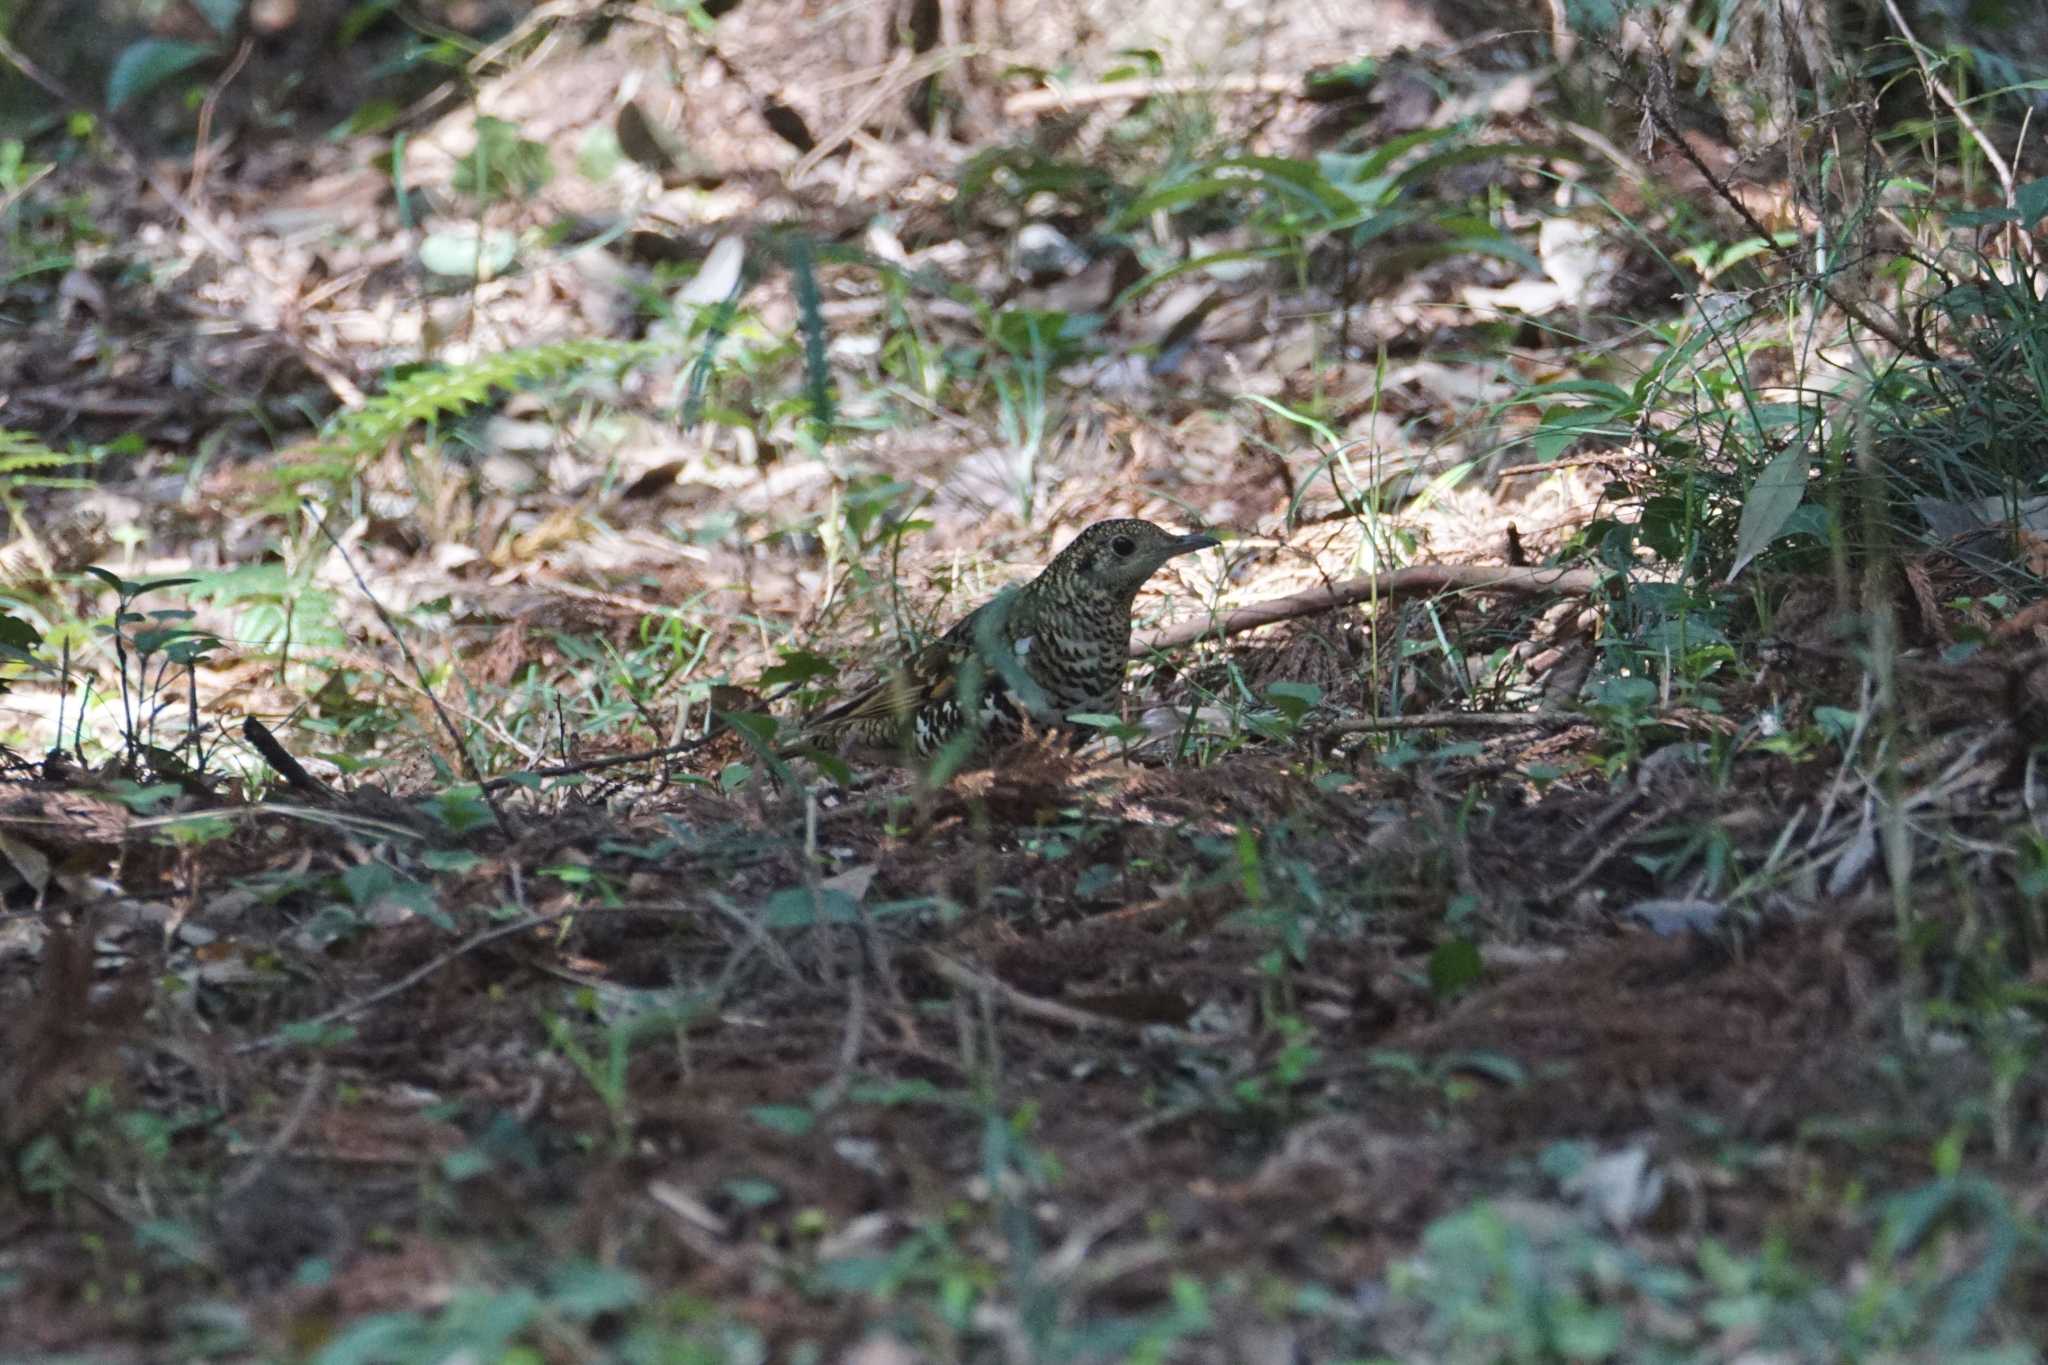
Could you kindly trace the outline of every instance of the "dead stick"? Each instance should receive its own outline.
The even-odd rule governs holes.
[[[271,731],[254,716],[246,716],[243,728],[243,736],[287,783],[300,792],[317,800],[330,800],[335,795],[327,786],[316,779],[284,748]]]
[[[929,970],[956,988],[991,998],[1024,1017],[1083,1032],[1107,1032],[1138,1039],[1151,1039],[1195,1046],[1216,1046],[1225,1036],[1204,1037],[1187,1030],[1164,1025],[1144,1025],[1087,1011],[1026,993],[937,949],[925,948],[918,955]]]
[[[718,725],[711,733],[657,748],[594,758],[546,768],[528,768],[491,778],[480,783],[487,793],[532,780],[574,775],[689,753],[698,749],[727,732],[726,726]]]
[[[1593,593],[1602,578],[1596,570],[1472,565],[1424,565],[1343,580],[1331,585],[1230,610],[1216,619],[1187,622],[1143,635],[1133,642],[1133,656],[1181,646],[1203,639],[1221,639],[1274,623],[1330,611],[1369,600],[1432,591],[1487,591],[1526,594],[1555,593],[1582,595]]]
[[[314,1037],[316,1031],[343,1021],[413,988],[449,965],[488,944],[569,919],[619,915],[651,917],[705,917],[703,908],[691,905],[651,903],[607,905],[576,905],[530,915],[517,920],[483,929],[411,971],[367,993],[271,1033],[233,1046],[232,1053],[238,1056],[266,1051]]]
[[[475,763],[466,742],[433,688],[395,620],[372,590],[350,554],[329,526],[327,512],[321,511],[315,527],[338,555],[396,645],[449,737],[466,776],[476,785],[500,832],[510,836],[512,830]]]
[[[1567,728],[1586,722],[1580,716],[1493,712],[1430,712],[1407,716],[1353,719],[1338,721],[1315,732],[1318,736],[1338,736],[1423,729],[1448,728],[1518,730]]]
[[[1299,77],[1272,74],[1228,76],[1216,78],[1157,78],[1125,80],[1023,92],[1007,98],[1003,106],[1005,117],[1019,118],[1078,105],[1124,99],[1138,100],[1163,95],[1195,95],[1217,93],[1260,93],[1287,94],[1300,92],[1303,83]]]

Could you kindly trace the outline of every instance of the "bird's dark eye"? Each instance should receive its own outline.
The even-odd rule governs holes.
[[[1129,536],[1117,536],[1110,545],[1114,553],[1121,557],[1127,557],[1134,553],[1136,547],[1134,542]]]

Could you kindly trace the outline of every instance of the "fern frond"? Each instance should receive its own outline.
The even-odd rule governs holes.
[[[554,378],[578,366],[601,361],[628,362],[654,353],[649,344],[595,338],[508,349],[457,366],[422,370],[399,379],[360,408],[340,415],[329,425],[328,440],[359,452],[378,450],[416,424],[436,421],[484,403],[496,389],[514,389],[536,381]]]
[[[812,418],[821,437],[834,423],[834,407],[827,357],[827,336],[812,244],[807,236],[797,232],[788,242],[787,253],[794,281],[794,289],[803,341],[806,396],[812,411]]]
[[[707,312],[703,343],[687,374],[686,395],[678,422],[679,429],[686,432],[694,428],[702,414],[709,381],[717,355],[740,312],[733,297],[711,305]]]
[[[59,452],[28,433],[0,427],[0,479],[12,485],[63,488],[91,487],[91,480],[75,476],[50,474],[37,472],[92,464],[99,457],[97,452]]]

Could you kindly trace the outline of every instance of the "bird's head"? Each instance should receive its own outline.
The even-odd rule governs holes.
[[[1045,574],[1072,588],[1129,600],[1152,574],[1173,557],[1218,545],[1217,538],[1203,533],[1176,534],[1142,519],[1116,519],[1097,522],[1084,529],[1055,559]]]

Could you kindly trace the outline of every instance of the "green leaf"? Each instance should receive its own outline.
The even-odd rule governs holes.
[[[1518,1088],[1527,1084],[1529,1079],[1526,1069],[1514,1059],[1485,1049],[1451,1054],[1441,1059],[1442,1070],[1466,1072],[1486,1077],[1508,1087]]]
[[[522,136],[516,124],[485,115],[476,121],[476,148],[458,161],[451,183],[458,192],[484,200],[530,194],[549,184],[554,172],[547,145]]]
[[[775,717],[756,713],[735,713],[713,710],[714,718],[730,727],[755,754],[776,780],[786,788],[795,788],[798,784],[773,745],[777,724]]]
[[[1366,92],[1379,69],[1378,59],[1370,57],[1363,57],[1333,66],[1309,71],[1305,77],[1310,99],[1334,99],[1346,95]]]
[[[1064,717],[1069,723],[1102,731],[1114,738],[1127,740],[1141,737],[1144,732],[1141,727],[1125,721],[1119,716],[1107,713],[1075,712]]]
[[[1566,0],[1565,11],[1569,26],[1574,32],[1599,36],[1611,33],[1619,24],[1623,6],[1619,0]]]
[[[192,0],[195,7],[219,36],[226,37],[232,32],[243,8],[243,0]]]
[[[358,907],[367,905],[392,886],[396,880],[396,875],[391,868],[381,863],[367,862],[354,865],[344,870],[341,880],[352,901]]]
[[[1731,583],[1747,564],[1771,544],[1805,498],[1810,457],[1805,446],[1795,441],[1774,457],[1754,482],[1745,498],[1738,528],[1734,562],[1727,576]]]
[[[644,1283],[629,1271],[582,1261],[574,1261],[554,1272],[549,1282],[549,1298],[554,1308],[574,1321],[586,1321],[603,1313],[618,1312],[640,1303],[646,1294]]]
[[[785,1135],[799,1137],[805,1135],[814,1127],[815,1119],[810,1110],[798,1106],[776,1105],[758,1105],[747,1110],[748,1117],[762,1126]]]
[[[357,1030],[352,1024],[326,1023],[316,1019],[308,1019],[287,1024],[279,1031],[282,1040],[295,1046],[338,1047],[351,1043],[357,1038]]]
[[[396,101],[388,99],[370,99],[358,106],[347,118],[330,130],[328,137],[331,142],[344,145],[357,137],[378,135],[387,131],[400,120],[404,111]]]
[[[2033,180],[2017,186],[2014,191],[2014,204],[2022,226],[2030,229],[2045,216],[2048,216],[2048,178]]]
[[[1284,681],[1271,683],[1266,690],[1267,700],[1291,721],[1297,722],[1322,700],[1323,690],[1315,684]]]
[[[112,784],[109,794],[139,815],[154,815],[163,803],[173,800],[181,794],[181,788],[176,783],[165,783],[143,786],[124,780]]]
[[[33,650],[41,641],[40,633],[30,623],[9,613],[0,612],[0,646],[10,646],[23,651]]]
[[[420,802],[422,809],[439,819],[448,830],[458,835],[492,824],[495,818],[479,787],[472,783],[461,783]]]
[[[759,1209],[779,1201],[783,1196],[779,1187],[770,1181],[755,1177],[733,1177],[723,1182],[720,1187],[721,1192],[745,1209]]]
[[[496,228],[478,233],[473,224],[428,235],[419,248],[419,258],[424,269],[439,275],[469,279],[488,280],[498,276],[511,266],[517,254],[517,241],[511,233]]]
[[[117,58],[108,79],[107,100],[109,111],[114,111],[190,68],[216,55],[214,48],[191,43],[160,39],[148,39],[128,46]]]
[[[490,1171],[495,1164],[488,1154],[474,1147],[466,1147],[449,1153],[441,1159],[441,1174],[450,1182],[459,1184],[478,1177]]]
[[[758,686],[764,689],[787,684],[801,684],[819,677],[832,676],[836,671],[830,662],[809,651],[798,649],[782,649],[783,661],[764,670],[758,681]],[[773,739],[772,726],[762,738]]]
[[[337,47],[347,47],[356,42],[366,31],[397,6],[398,0],[364,0],[351,9],[337,29],[334,40]]]
[[[763,909],[762,924],[769,929],[809,928],[819,924],[856,922],[859,918],[858,904],[854,898],[841,890],[821,887],[814,894],[806,887],[790,887],[777,892],[770,897]]]
[[[1184,274],[1239,262],[1280,259],[1288,255],[1294,249],[1282,243],[1213,252],[1174,262],[1153,271],[1122,290],[1107,307],[1106,313],[1113,314],[1135,299],[1157,286]]]
[[[1478,980],[1483,970],[1481,955],[1476,945],[1465,939],[1452,939],[1442,944],[1430,955],[1428,973],[1433,993],[1439,998],[1447,998],[1460,992]]]

